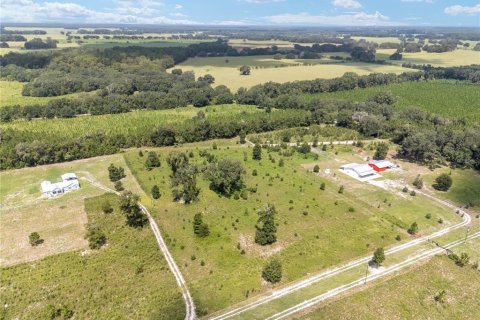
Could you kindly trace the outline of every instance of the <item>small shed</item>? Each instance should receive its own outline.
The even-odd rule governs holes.
[[[396,165],[391,162],[386,160],[375,160],[377,161],[373,161],[368,164],[371,168],[377,172],[382,172],[388,169],[394,168],[395,166]]]

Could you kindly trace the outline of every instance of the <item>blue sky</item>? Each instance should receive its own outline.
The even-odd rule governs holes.
[[[480,27],[480,0],[312,0],[82,0],[0,0],[0,18],[2,22],[51,22],[74,23],[130,23],[153,24],[264,25],[288,26],[297,25],[320,26],[461,26]]]

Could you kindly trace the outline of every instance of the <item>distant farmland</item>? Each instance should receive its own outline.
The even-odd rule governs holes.
[[[345,91],[341,91],[330,93],[323,93],[312,95],[306,95],[307,98],[320,97],[327,99],[344,99],[354,101],[366,101],[376,93],[389,90],[394,94],[397,100],[396,105],[401,108],[412,106],[420,107],[423,110],[445,116],[457,118],[464,118],[473,122],[480,121],[480,86],[467,82],[444,80],[433,81],[408,82],[397,84]]]

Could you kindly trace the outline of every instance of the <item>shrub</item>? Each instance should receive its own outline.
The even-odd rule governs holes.
[[[402,192],[407,193],[409,190],[407,186],[405,186],[402,190]]]
[[[436,302],[443,303],[445,302],[446,292],[445,290],[442,290],[434,296],[434,299]]]
[[[418,224],[415,222],[413,222],[407,231],[409,234],[414,235],[418,232]]]
[[[419,176],[421,175],[417,175],[417,176],[414,181],[413,184],[417,189],[422,189],[423,187],[423,179]]]
[[[31,245],[32,246],[37,246],[37,245],[42,243],[43,241],[40,236],[38,232],[31,232],[29,236],[29,242]]]
[[[111,182],[116,182],[124,178],[125,177],[124,168],[119,166],[120,167],[116,167],[112,164],[110,164],[109,168],[108,166],[109,178]]]
[[[431,219],[432,216],[431,213],[427,213],[425,216],[426,219]]]
[[[161,196],[159,188],[157,185],[154,185],[151,190],[152,198],[155,199],[159,199]]]
[[[345,186],[341,185],[338,191],[339,194],[343,194],[344,192],[344,187]]]
[[[207,224],[203,222],[203,219],[201,213],[197,213],[194,217],[193,226],[194,234],[202,238],[208,236],[209,234],[209,228]]]
[[[257,244],[264,245],[271,244],[277,241],[276,233],[277,229],[275,223],[276,208],[272,205],[268,204],[265,207],[258,211],[259,218],[257,222],[256,228],[255,241]]]
[[[87,239],[89,243],[89,248],[92,249],[98,249],[101,247],[105,244],[107,239],[105,235],[99,228],[94,221],[86,225],[86,232],[85,239]]]
[[[284,160],[281,158],[279,161],[278,165],[280,166],[278,167],[284,167]]]
[[[254,148],[253,146],[252,156],[253,160],[261,160],[262,156],[261,157],[262,151],[261,146],[259,144],[255,144]]]
[[[317,165],[315,165],[313,169],[313,172],[318,173],[320,171],[320,167]]]
[[[277,260],[272,260],[265,265],[262,272],[262,278],[271,283],[277,283],[281,280],[282,276],[282,268],[281,263]]]
[[[105,201],[102,205],[102,212],[106,214],[108,214],[113,212],[113,208],[109,202],[107,201]]]
[[[411,196],[416,196],[416,193],[413,189],[410,193]]]
[[[457,266],[463,267],[468,264],[469,260],[470,259],[468,254],[466,253],[461,253],[461,255],[460,256],[456,255],[458,254],[453,253],[449,254],[449,258],[454,261]]]
[[[323,181],[320,186],[321,191],[322,190],[325,190],[326,185],[325,184]]]
[[[152,152],[149,152],[146,160],[145,165],[148,170],[151,170],[156,167],[160,167],[161,165],[160,160],[156,152],[150,151]]]
[[[375,153],[373,157],[376,160],[384,160],[386,157],[388,153],[389,147],[387,143],[382,143],[384,142],[377,144]]]
[[[252,172],[252,176],[257,176],[258,174],[256,169],[255,168]]]
[[[436,190],[443,191],[448,191],[452,185],[453,183],[451,176],[445,173],[442,174],[436,178],[435,183],[433,186]]]
[[[379,267],[385,260],[385,256],[384,249],[380,247],[375,250],[374,253],[372,261],[378,265]]]
[[[120,192],[124,190],[124,189],[123,185],[121,181],[116,181],[114,184],[114,189],[118,192]]]

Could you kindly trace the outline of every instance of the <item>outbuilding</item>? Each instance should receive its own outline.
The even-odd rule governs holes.
[[[373,161],[368,164],[371,168],[377,172],[382,172],[388,169],[394,168],[395,166],[396,165],[391,162],[386,160],[377,160]]]
[[[339,168],[347,172],[352,172],[356,174],[359,178],[363,178],[377,174],[376,173],[376,171],[372,169],[372,167],[366,164],[363,164],[351,163],[342,166]]]
[[[61,176],[62,180],[63,181],[59,182],[53,183],[49,181],[43,181],[41,184],[41,191],[44,197],[54,197],[65,193],[70,191],[80,189],[80,184],[77,177],[74,173],[66,173]]]

